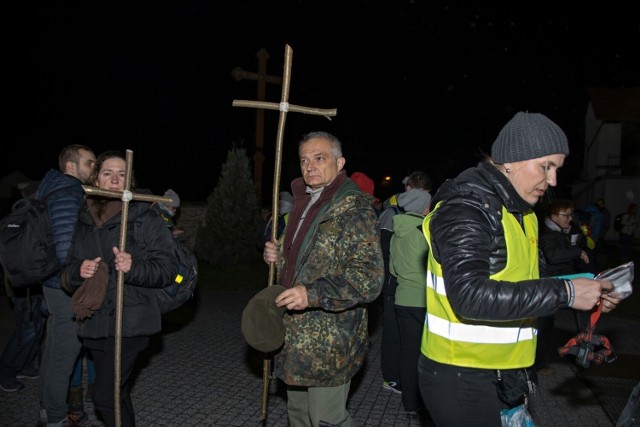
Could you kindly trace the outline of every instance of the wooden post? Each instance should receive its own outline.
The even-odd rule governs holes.
[[[271,231],[271,240],[275,242],[277,234],[278,202],[282,155],[282,150],[287,112],[292,111],[324,116],[328,119],[337,114],[337,109],[326,110],[292,105],[288,104],[292,58],[293,52],[291,46],[285,45],[285,62],[283,74],[283,79],[281,101],[279,104],[259,101],[234,100],[232,105],[234,106],[276,110],[280,110],[276,147],[274,178],[272,193],[272,217],[274,222]],[[269,358],[265,357],[263,363],[262,414],[261,412],[262,421],[266,423],[268,388],[271,375],[271,362]],[[267,286],[273,285],[275,277],[275,263],[270,263],[268,282]]]
[[[256,53],[258,60],[258,73],[247,72],[237,66],[232,72],[232,77],[237,81],[243,79],[256,80],[258,84],[257,99],[264,102],[266,94],[266,82],[282,85],[282,78],[278,76],[271,76],[267,75],[266,64],[270,54],[263,48]],[[262,166],[264,159],[264,108],[256,108],[256,115],[255,148],[254,158],[254,184],[260,201],[262,199]]]

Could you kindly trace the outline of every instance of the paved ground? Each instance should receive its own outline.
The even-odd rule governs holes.
[[[147,365],[139,371],[133,391],[138,426],[287,426],[285,393],[277,380],[271,381],[267,421],[261,422],[262,357],[247,346],[240,331],[241,311],[253,293],[246,291],[203,291],[194,303],[168,315],[163,334],[156,337],[146,356]],[[611,364],[593,366],[580,370],[571,358],[556,358],[552,363],[554,374],[541,377],[539,390],[533,401],[531,410],[538,426],[614,426],[632,389],[640,381],[640,322],[617,319],[612,316],[604,316],[599,323],[599,331],[610,338],[618,354],[618,360]],[[406,419],[399,396],[383,389],[380,371],[380,316],[375,305],[371,311],[371,348],[365,366],[353,382],[348,408],[360,426],[432,426],[429,418],[418,422]],[[26,380],[26,388],[16,393],[0,392],[0,426],[34,426],[38,418],[38,382]],[[569,311],[562,311],[556,318],[556,341],[559,346],[573,335],[573,320]],[[13,324],[8,304],[4,300],[0,306],[0,349],[6,343]],[[629,298],[640,298],[636,293]]]

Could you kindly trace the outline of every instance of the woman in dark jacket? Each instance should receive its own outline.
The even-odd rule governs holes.
[[[150,336],[161,331],[161,314],[155,299],[157,289],[171,283],[177,271],[177,261],[174,254],[172,235],[160,216],[146,202],[130,201],[128,211],[127,236],[125,250],[119,251],[120,240],[122,200],[97,197],[89,197],[80,212],[68,265],[64,269],[62,275],[63,284],[67,289],[76,291],[73,305],[78,321],[78,334],[83,338],[85,346],[91,349],[94,358],[96,373],[92,396],[95,408],[103,418],[107,426],[115,426],[114,383],[115,331],[116,317],[116,292],[118,271],[124,272],[124,299],[121,354],[121,426],[135,426],[135,417],[130,394],[130,379],[137,357],[149,344]],[[95,186],[102,189],[123,191],[127,162],[120,152],[105,152],[97,158]],[[77,295],[83,295],[94,303],[84,306]],[[103,296],[102,304],[94,304]]]
[[[512,388],[516,399],[498,398],[498,370],[505,378],[509,372],[520,374],[533,364],[536,346],[536,317],[550,315],[564,306],[587,311],[601,301],[605,312],[613,309],[619,300],[606,295],[612,284],[583,278],[572,281],[553,278],[539,279],[538,264],[538,222],[532,208],[551,186],[555,186],[557,172],[569,151],[566,137],[558,126],[542,114],[519,112],[501,131],[492,147],[492,157],[477,167],[463,171],[458,177],[443,184],[434,197],[431,213],[423,221],[423,231],[430,247],[427,264],[427,311],[418,367],[420,392],[429,412],[437,426],[457,426],[468,425],[501,426],[501,411],[521,404],[528,389],[525,375],[517,375],[517,386]]]

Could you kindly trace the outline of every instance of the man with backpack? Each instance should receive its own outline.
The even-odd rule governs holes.
[[[40,369],[40,411],[39,426],[66,426],[67,404],[67,397],[71,375],[73,371],[76,359],[81,349],[81,342],[77,336],[75,321],[71,307],[71,298],[61,287],[59,273],[43,282],[43,293],[49,312],[45,340],[45,348]],[[39,186],[36,193],[38,199],[46,199],[56,248],[57,260],[51,260],[64,266],[71,243],[80,208],[85,196],[82,185],[92,182],[96,159],[93,150],[85,146],[73,144],[63,148],[59,156],[59,170],[52,169],[48,171]]]

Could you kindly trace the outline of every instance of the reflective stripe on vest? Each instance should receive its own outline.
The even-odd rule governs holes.
[[[535,328],[536,319],[532,318],[509,321],[476,321],[458,317],[451,307],[447,295],[441,267],[430,249],[428,257],[428,268],[426,281],[427,291],[427,312],[421,346],[421,353],[433,360],[451,365],[490,369],[505,369],[531,366],[534,362],[537,332]],[[507,261],[504,269],[490,276],[492,280],[515,282],[522,280],[538,278],[537,219],[532,211],[527,212],[523,217],[524,231],[516,218],[503,207],[502,212],[502,223],[507,251]],[[423,220],[423,230],[426,239],[430,246],[429,223],[440,204]]]

